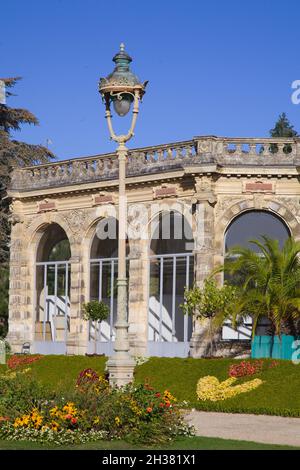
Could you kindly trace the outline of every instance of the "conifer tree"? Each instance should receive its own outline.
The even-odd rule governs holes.
[[[28,109],[9,107],[5,102],[0,104],[0,291],[1,295],[0,310],[0,336],[3,336],[3,332],[6,328],[2,320],[7,318],[8,274],[9,246],[10,238],[9,207],[10,201],[7,193],[11,172],[14,167],[32,165],[39,163],[45,163],[55,157],[50,150],[41,145],[34,145],[13,139],[12,133],[16,131],[20,131],[23,124],[39,125],[38,119]],[[5,86],[5,97],[8,99],[14,95],[11,90],[21,77],[13,77],[11,78],[1,78],[1,84]]]
[[[276,122],[274,127],[270,131],[270,136],[273,137],[285,138],[298,137],[298,134],[296,130],[294,130],[294,126],[290,123],[285,113],[284,112],[279,115],[277,122]],[[291,145],[284,145],[283,152],[287,154],[291,153],[292,149]],[[271,153],[276,153],[278,150],[278,146],[275,144],[271,144],[270,149]]]

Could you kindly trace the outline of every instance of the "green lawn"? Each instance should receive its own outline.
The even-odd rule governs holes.
[[[185,359],[173,358],[152,358],[136,370],[136,380],[141,382],[148,378],[152,385],[160,389],[169,388],[179,400],[188,400],[191,407],[201,410],[229,412],[263,414],[269,414],[300,417],[300,365],[295,365],[290,361],[279,361],[279,367],[270,368],[259,374],[242,380],[249,380],[254,377],[260,377],[264,382],[261,386],[251,392],[242,394],[222,402],[201,402],[197,400],[196,391],[196,384],[200,377],[208,375],[215,375],[220,381],[228,378],[229,365],[235,362],[231,359],[195,359],[189,358]]]
[[[171,445],[162,447],[150,447],[134,446],[122,441],[104,441],[94,442],[66,447],[66,446],[43,445],[25,441],[19,441],[15,442],[11,441],[0,441],[0,450],[127,450],[144,449],[149,450],[153,449],[170,450],[296,450],[297,448],[293,447],[272,445],[243,441],[228,440],[216,438],[198,437],[192,437],[174,441]]]
[[[251,392],[242,394],[222,402],[198,402],[196,395],[196,385],[199,378],[208,375],[214,375],[221,380],[227,379],[229,366],[235,361],[231,359],[209,359],[151,358],[148,362],[136,368],[135,375],[135,381],[140,382],[149,381],[154,387],[161,391],[167,388],[181,401],[185,400],[189,402],[189,406],[202,410],[264,414],[271,414],[300,417],[300,366],[295,365],[288,361],[281,361],[278,367],[266,370],[258,376],[265,382],[261,386]],[[100,373],[104,372],[106,358],[102,357],[70,356],[46,356],[31,365],[32,371],[36,378],[45,384],[56,389],[66,390],[73,386],[77,375],[84,368],[91,367]],[[0,366],[0,371],[4,370],[7,366]]]

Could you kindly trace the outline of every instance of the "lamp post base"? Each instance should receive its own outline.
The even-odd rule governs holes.
[[[121,387],[128,384],[133,382],[133,376],[135,365],[136,365],[134,359],[129,356],[127,358],[125,357],[120,358],[113,356],[107,361],[107,366],[109,374],[109,382],[111,386]]]

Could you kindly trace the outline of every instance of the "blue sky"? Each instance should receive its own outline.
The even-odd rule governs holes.
[[[115,146],[109,139],[102,105],[97,88],[99,77],[110,73],[113,67],[112,56],[117,52],[120,42],[124,42],[128,53],[133,57],[132,69],[143,80],[150,80],[140,113],[135,137],[130,143],[130,148],[191,139],[195,135],[265,136],[283,110],[300,133],[300,106],[291,103],[291,83],[300,78],[299,46],[300,42],[300,2],[296,0],[225,0],[122,0],[10,0],[1,5],[0,77],[21,75],[23,79],[15,90],[18,96],[9,100],[8,105],[26,107],[38,116],[41,125],[36,128],[26,126],[17,137],[32,143],[45,143],[48,138],[53,142],[50,147],[59,159],[114,151]]]

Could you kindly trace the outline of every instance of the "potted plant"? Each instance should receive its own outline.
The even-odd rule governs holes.
[[[214,337],[216,329],[220,326],[218,321],[214,322],[221,315],[226,318],[231,310],[232,302],[236,294],[236,288],[233,286],[225,284],[222,286],[218,286],[215,280],[211,277],[204,280],[203,288],[195,286],[191,289],[185,289],[184,296],[184,303],[180,305],[184,314],[192,315],[197,320],[204,323],[208,322],[209,349],[208,353],[212,358],[214,351]]]
[[[97,337],[96,333],[97,329],[97,323],[101,324],[102,321],[107,320],[108,316],[109,316],[110,310],[108,305],[102,301],[93,300],[84,304],[83,305],[83,318],[88,321],[96,323],[95,327],[94,344],[94,353],[96,356],[97,350]]]

